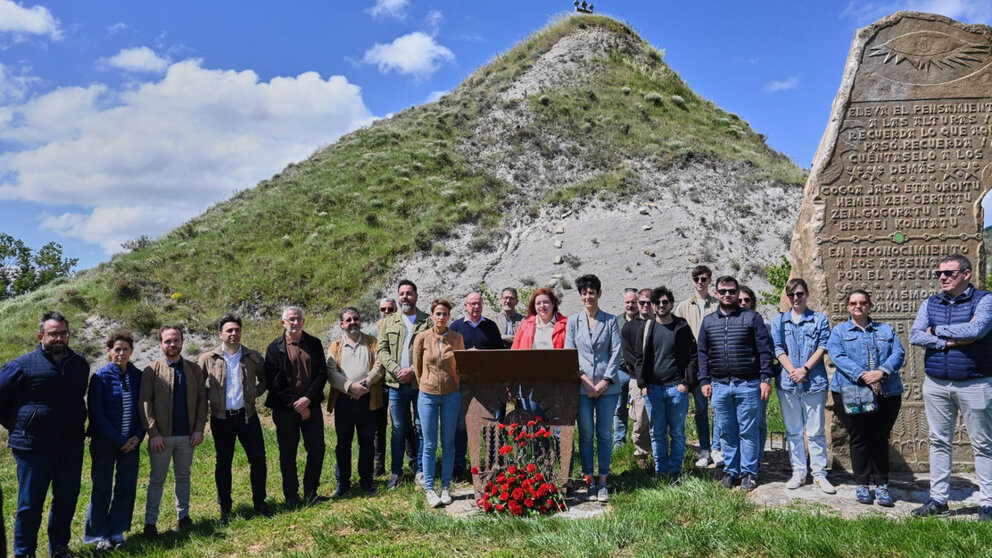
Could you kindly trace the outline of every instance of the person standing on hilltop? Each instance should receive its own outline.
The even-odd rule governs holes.
[[[767,327],[758,313],[738,305],[738,282],[734,277],[724,276],[717,279],[718,310],[702,318],[697,348],[698,352],[699,380],[705,397],[712,396],[716,419],[720,421],[721,443],[726,463],[722,484],[729,489],[740,477],[742,490],[748,491],[757,487],[759,444],[759,415],[762,401],[767,400],[771,392],[773,348]]]
[[[992,521],[992,394],[992,340],[987,336],[992,327],[992,297],[988,291],[976,289],[971,283],[973,265],[964,255],[954,254],[942,258],[934,274],[942,291],[924,300],[910,330],[910,343],[925,348],[923,396],[929,432],[930,499],[913,513],[920,516],[947,514],[953,458],[953,439],[959,411],[962,416],[974,453],[975,469],[980,489],[980,520]]]
[[[323,347],[320,340],[304,331],[305,320],[303,310],[296,306],[289,306],[282,311],[282,322],[285,332],[269,344],[265,357],[265,378],[269,393],[264,404],[271,409],[277,437],[283,494],[288,507],[293,510],[300,506],[297,454],[301,436],[307,454],[303,477],[304,504],[310,505],[320,501],[317,491],[325,452],[324,425],[320,404],[324,397],[324,389],[327,379],[327,370]]]
[[[507,287],[502,290],[500,299],[501,307],[501,312],[494,315],[492,319],[496,324],[499,331],[502,337],[503,344],[503,348],[510,348],[514,340],[515,335],[520,323],[525,317],[515,310],[519,301],[517,289],[511,287]]]
[[[217,489],[221,524],[227,524],[232,510],[232,468],[236,439],[240,441],[250,465],[249,477],[254,510],[259,515],[272,518],[272,511],[266,502],[267,467],[265,446],[260,422],[256,410],[256,399],[266,391],[264,360],[261,354],[241,345],[242,321],[239,317],[228,314],[219,319],[218,329],[221,345],[201,356],[198,363],[206,375],[207,397],[210,409],[210,423],[216,451],[215,482]]]
[[[695,339],[699,340],[700,325],[705,316],[716,311],[719,304],[716,298],[709,293],[712,276],[712,270],[707,265],[697,265],[691,273],[695,292],[693,296],[678,303],[673,312],[674,316],[683,318],[687,321]],[[701,383],[693,390],[694,417],[700,448],[699,458],[694,465],[698,467],[705,467],[712,462],[719,468],[724,462],[720,447],[719,421],[714,408],[712,439],[710,428],[708,410],[708,399],[702,393]]]
[[[620,386],[620,393],[613,421],[613,449],[620,449],[625,443],[627,430],[629,389],[631,376],[625,354],[621,351],[618,382]],[[624,307],[624,312],[616,316],[618,327],[621,333],[629,321],[641,321],[637,299],[638,289],[629,287],[624,289],[622,300]]]
[[[417,334],[430,328],[433,324],[428,314],[417,309],[418,294],[416,285],[411,280],[403,279],[398,283],[398,296],[401,311],[383,319],[380,328],[380,336],[376,350],[376,358],[384,368],[389,389],[389,412],[392,423],[391,444],[391,474],[387,488],[392,489],[401,483],[402,476],[404,445],[408,433],[412,428],[417,438],[418,455],[423,455],[423,437],[417,406],[418,391],[411,353],[413,341]],[[415,477],[419,485],[423,483],[422,461],[417,459]]]
[[[69,556],[70,529],[80,490],[87,411],[85,399],[90,368],[84,357],[72,351],[68,345],[70,330],[67,318],[57,311],[45,312],[39,323],[38,344],[35,350],[5,364],[0,371],[0,422],[8,431],[8,442],[17,466],[18,490],[13,545],[14,555],[35,555],[37,548],[37,538],[47,492],[51,486],[52,496],[48,527],[49,551],[52,556]]]
[[[158,537],[157,522],[163,490],[171,461],[173,465],[178,530],[189,529],[193,524],[190,515],[191,468],[195,447],[202,443],[208,414],[203,372],[197,364],[182,357],[183,333],[177,326],[163,326],[160,331],[160,345],[164,356],[145,369],[141,378],[140,401],[141,417],[148,436],[150,475],[146,498],[145,522],[143,536],[147,539]]]

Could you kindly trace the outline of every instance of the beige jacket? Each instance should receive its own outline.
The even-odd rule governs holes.
[[[686,319],[694,337],[698,339],[700,325],[703,318],[707,315],[716,311],[719,306],[717,299],[713,295],[709,295],[704,304],[702,313],[699,306],[696,302],[698,299],[695,293],[691,298],[678,303],[673,312],[674,315]]]
[[[174,373],[164,356],[143,371],[139,398],[141,403],[140,412],[143,425],[150,437],[172,435],[172,422]],[[197,364],[187,359],[183,359],[183,372],[186,378],[186,389],[188,417],[191,432],[203,432],[207,417],[207,408],[205,382],[202,370]]]
[[[348,381],[338,364],[341,360],[342,348],[344,336],[332,342],[327,352],[327,365],[329,380],[332,387],[328,400],[328,411],[332,413],[339,393],[347,394],[352,382]],[[377,340],[373,337],[363,333],[359,342],[367,347],[369,354],[369,383],[368,388],[370,398],[369,402],[370,410],[377,410],[383,406],[383,392],[381,382],[384,376],[384,370],[376,359]]]
[[[226,419],[226,381],[227,365],[223,353],[224,349],[222,345],[198,357],[198,364],[203,371],[206,381],[206,395],[212,417]],[[246,417],[250,418],[256,414],[256,398],[262,395],[266,389],[264,369],[264,359],[260,353],[242,346],[241,367],[241,379]]]
[[[464,341],[461,335],[449,329],[444,336],[438,335],[432,328],[420,333],[415,337],[411,355],[418,384],[421,392],[432,395],[447,395],[458,390],[460,381],[453,351],[465,349]]]

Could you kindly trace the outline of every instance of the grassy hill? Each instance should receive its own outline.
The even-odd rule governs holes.
[[[734,165],[750,180],[801,186],[804,173],[785,156],[774,151],[744,121],[696,95],[663,61],[663,56],[622,23],[604,16],[573,16],[549,25],[468,77],[455,91],[435,103],[414,107],[355,132],[207,211],[158,239],[140,244],[131,252],[29,295],[0,303],[0,361],[5,361],[31,347],[38,316],[44,309],[57,308],[68,314],[75,328],[91,315],[146,334],[164,323],[180,323],[194,331],[211,332],[215,318],[231,310],[247,316],[246,344],[259,348],[278,333],[278,309],[289,303],[302,304],[308,311],[308,329],[320,333],[337,320],[336,310],[354,304],[368,312],[384,290],[390,291],[397,262],[428,253],[456,229],[471,231],[471,248],[484,251],[500,239],[505,219],[534,217],[548,204],[565,205],[582,198],[622,199],[638,192],[639,174],[700,161]],[[605,54],[565,77],[547,77],[531,90],[525,90],[536,63],[564,37],[609,36]],[[499,136],[499,161],[485,157],[495,138],[487,135],[488,119],[497,113],[522,123]],[[525,172],[528,168],[552,169],[539,181]],[[76,343],[75,347],[93,355],[99,351],[95,344]],[[630,165],[632,156],[646,162],[645,168]],[[506,94],[524,86],[523,95]]]

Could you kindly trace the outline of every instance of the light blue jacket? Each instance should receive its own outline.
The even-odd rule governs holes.
[[[802,367],[815,351],[822,348],[826,350],[830,332],[829,321],[825,314],[807,308],[799,325],[791,321],[791,310],[777,314],[772,322],[771,331],[776,361],[780,355],[786,354],[794,367]],[[806,381],[798,384],[792,381],[783,366],[777,377],[777,388],[791,393],[818,393],[828,389],[828,380],[825,365],[822,360],[808,372]]]
[[[868,351],[872,350],[875,368],[886,371],[890,376],[882,382],[882,396],[887,397],[903,394],[904,388],[898,371],[904,362],[905,352],[900,341],[889,324],[871,321],[863,331],[851,319],[834,327],[827,344],[828,352],[837,369],[832,378],[830,386],[831,391],[840,392],[843,386],[852,385],[860,380],[861,375],[869,369]]]
[[[601,310],[596,314],[594,331],[590,332],[587,323],[587,317],[584,311],[568,317],[564,348],[577,348],[580,371],[595,384],[604,378],[610,383],[603,395],[619,394],[621,390],[619,362],[622,354],[620,333],[616,317]],[[580,384],[580,394],[585,393]]]

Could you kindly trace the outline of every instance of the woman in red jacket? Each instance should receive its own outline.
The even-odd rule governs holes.
[[[528,305],[528,315],[519,325],[512,344],[511,349],[560,349],[564,346],[567,317],[559,314],[559,299],[551,289],[543,287],[532,292]]]

